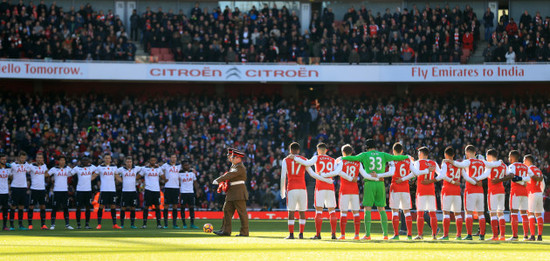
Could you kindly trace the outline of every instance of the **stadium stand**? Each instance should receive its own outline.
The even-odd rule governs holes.
[[[330,8],[326,8],[322,14],[314,13],[309,28],[301,35],[298,15],[285,7],[281,9],[265,7],[259,11],[254,7],[246,13],[226,7],[223,11],[219,6],[210,13],[204,12],[197,4],[188,17],[181,12],[177,15],[169,13],[147,11],[141,16],[144,46],[154,56],[158,56],[160,61],[178,61],[195,62],[199,61],[222,62],[273,62],[324,63],[364,63],[377,62],[384,63],[445,62],[466,63],[480,38],[480,24],[475,13],[468,4],[462,11],[458,6],[452,9],[447,6],[441,9],[419,9],[390,12],[389,7],[383,15],[379,13],[375,15],[364,7],[358,11],[351,7],[341,20],[335,20],[335,16]],[[173,54],[184,52],[186,55],[169,55],[160,53],[159,49],[170,49]]]
[[[508,21],[505,19],[501,19],[495,30],[492,34],[488,45],[484,51],[485,62],[502,62],[507,61],[508,55],[513,54],[513,62],[546,62],[550,61],[550,43],[544,39],[549,39],[550,35],[550,17],[543,18],[538,11],[533,18],[526,10],[516,21],[513,17]]]
[[[243,150],[247,155],[246,162],[249,172],[250,207],[267,209],[283,207],[284,202],[280,198],[278,188],[280,168],[277,163],[287,155],[286,146],[293,141],[301,142],[304,156],[311,157],[318,142],[323,141],[330,146],[329,156],[340,156],[339,147],[349,142],[358,153],[363,150],[364,137],[374,137],[381,151],[390,151],[393,142],[402,141],[405,146],[405,152],[414,155],[417,147],[427,146],[431,149],[434,160],[441,162],[443,149],[449,145],[459,150],[462,156],[465,144],[474,144],[480,153],[494,146],[500,153],[499,158],[506,159],[507,154],[513,147],[525,154],[532,153],[537,160],[537,164],[544,173],[550,173],[550,135],[550,106],[546,97],[535,93],[515,95],[512,87],[504,90],[504,94],[457,95],[438,87],[429,89],[420,88],[406,96],[393,94],[363,95],[349,93],[336,96],[330,95],[318,100],[306,99],[284,98],[276,94],[225,96],[210,94],[193,95],[178,93],[164,93],[161,88],[154,96],[138,90],[130,92],[124,97],[85,91],[93,83],[82,87],[86,95],[76,95],[75,88],[48,92],[41,95],[6,91],[0,95],[0,150],[13,158],[20,151],[26,151],[32,159],[37,152],[45,152],[48,166],[53,165],[55,157],[61,154],[69,155],[73,163],[86,154],[97,164],[104,152],[111,152],[118,164],[127,155],[132,155],[140,166],[153,154],[164,161],[174,152],[191,161],[195,169],[200,172],[198,197],[201,207],[207,209],[220,209],[219,196],[209,184],[226,169],[225,148],[230,146]]]
[[[31,0],[27,6],[22,0],[17,4],[10,4],[7,0],[3,0],[0,4],[0,58],[20,58],[66,60],[102,60],[135,61],[136,46],[128,41],[128,36],[120,19],[116,18],[111,11],[107,12],[94,10],[90,4],[82,5],[78,11],[73,7],[65,9],[54,2],[48,6],[43,0],[36,6]]]
[[[126,32],[121,20],[110,11],[94,10],[90,4],[84,5],[78,9],[58,6],[54,3],[48,6],[43,0],[37,5],[32,3],[25,5],[23,1],[10,5],[8,0],[0,3],[1,58],[20,58],[70,60],[105,60],[134,61],[137,47],[131,40],[138,41],[138,34],[146,51],[157,61],[174,62],[295,62],[303,64],[334,63],[448,63],[466,63],[480,40],[480,24],[477,15],[469,5],[452,7],[418,9],[416,5],[410,10],[406,9],[374,14],[366,7],[356,10],[352,6],[340,21],[328,7],[321,14],[313,13],[309,28],[302,35],[300,20],[295,10],[273,6],[241,12],[238,8],[233,9],[217,7],[209,12],[198,5],[190,10],[181,10],[176,14],[171,11],[165,12],[160,8],[155,12],[149,8],[141,15],[134,13],[130,19],[131,37]],[[504,41],[503,46],[490,51],[500,61],[502,50],[510,44]],[[545,27],[531,29],[534,40],[538,31],[548,32],[546,23]],[[496,29],[496,40],[501,41],[503,28],[499,25]],[[537,53],[538,41],[533,48],[524,47],[525,52]],[[527,37],[525,33],[527,26],[522,23],[522,39]],[[543,45],[544,53],[541,59],[546,59],[546,49]],[[539,20],[533,20],[535,26],[543,22]]]

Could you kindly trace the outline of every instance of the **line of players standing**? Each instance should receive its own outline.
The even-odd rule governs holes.
[[[498,153],[493,149],[488,150],[486,154],[487,161],[482,157],[476,158],[476,148],[471,145],[465,146],[465,161],[454,161],[455,151],[451,146],[444,150],[445,158],[440,167],[436,162],[429,159],[429,148],[423,147],[418,149],[418,162],[409,156],[403,155],[403,146],[397,142],[393,147],[393,155],[376,151],[374,147],[374,142],[370,139],[366,142],[368,151],[352,157],[353,148],[348,144],[342,147],[342,157],[335,160],[327,155],[327,146],[323,142],[317,145],[317,154],[308,160],[299,155],[300,147],[298,143],[292,143],[289,147],[289,156],[283,160],[281,176],[281,197],[287,198],[289,235],[286,239],[294,239],[295,211],[299,212],[299,238],[303,239],[303,233],[306,221],[307,199],[305,172],[316,179],[314,206],[316,210],[315,222],[316,234],[312,239],[321,239],[322,213],[324,207],[328,208],[332,235],[335,240],[337,223],[335,192],[332,177],[340,176],[340,185],[339,198],[341,239],[345,239],[345,232],[348,210],[352,211],[355,228],[355,239],[359,241],[360,220],[359,190],[357,184],[359,173],[365,182],[363,202],[365,209],[365,225],[366,235],[361,239],[370,240],[371,206],[377,207],[380,214],[384,239],[388,239],[386,207],[386,194],[383,178],[392,176],[389,205],[392,211],[392,223],[395,235],[390,239],[399,239],[399,209],[404,211],[408,239],[412,239],[411,197],[408,179],[417,178],[416,202],[418,235],[414,239],[419,240],[423,239],[424,213],[428,214],[429,223],[432,229],[432,238],[436,239],[438,228],[436,212],[437,208],[434,183],[443,180],[441,195],[441,203],[443,214],[443,236],[440,240],[449,240],[450,212],[455,215],[457,230],[456,240],[472,240],[473,218],[474,214],[478,214],[480,231],[480,240],[485,240],[484,191],[481,180],[488,179],[488,191],[487,202],[491,218],[492,240],[505,240],[506,221],[504,217],[505,191],[503,182],[511,180],[510,201],[510,223],[513,235],[507,240],[518,241],[518,214],[523,220],[524,240],[542,240],[543,220],[543,198],[542,191],[545,185],[541,171],[534,164],[533,156],[525,155],[521,164],[519,151],[514,150],[509,153],[509,167],[497,159]],[[464,201],[467,235],[462,239],[462,205]],[[461,191],[461,176],[465,182],[464,194]],[[538,226],[538,239],[534,238]],[[315,173],[310,167],[315,166]]]
[[[75,197],[77,229],[81,229],[81,213],[85,209],[85,223],[84,228],[90,229],[90,218],[93,207],[92,181],[99,178],[99,207],[97,213],[97,229],[101,229],[103,213],[106,207],[110,208],[113,229],[123,229],[126,216],[126,212],[130,211],[130,228],[135,228],[136,208],[138,204],[138,191],[136,187],[138,179],[143,178],[145,187],[144,194],[143,223],[141,228],[146,228],[149,208],[154,207],[156,216],[157,228],[168,228],[168,208],[172,209],[173,228],[177,228],[178,205],[181,205],[181,218],[183,222],[183,228],[187,228],[185,220],[185,207],[189,207],[190,221],[190,227],[196,229],[194,222],[195,190],[197,186],[197,171],[190,169],[189,163],[177,164],[177,155],[172,155],[167,163],[160,165],[156,157],[152,156],[146,166],[135,166],[131,157],[125,157],[123,166],[119,167],[113,165],[111,156],[107,154],[103,156],[103,163],[98,166],[92,165],[90,159],[86,157],[82,158],[79,166],[68,167],[65,156],[58,156],[56,166],[48,168],[44,162],[44,156],[38,153],[33,164],[26,163],[27,157],[26,153],[22,152],[15,163],[7,164],[7,155],[0,155],[0,205],[3,217],[3,230],[14,230],[15,213],[18,209],[18,216],[19,230],[33,229],[34,206],[39,206],[40,212],[41,230],[55,229],[57,211],[63,210],[66,229],[74,229],[69,223],[69,210],[68,178],[72,176],[76,178],[76,193]],[[53,196],[52,200],[51,227],[46,226],[46,179],[51,177]],[[117,183],[122,183],[122,189],[120,202],[120,227],[117,223]],[[161,226],[161,184],[164,184],[164,226]],[[28,204],[28,227],[23,226],[24,207]],[[7,226],[9,208],[10,227]],[[30,187],[30,197],[27,195]]]

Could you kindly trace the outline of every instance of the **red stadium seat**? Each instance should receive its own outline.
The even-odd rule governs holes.
[[[161,54],[160,48],[151,48],[151,53],[149,53],[153,56],[157,56]]]

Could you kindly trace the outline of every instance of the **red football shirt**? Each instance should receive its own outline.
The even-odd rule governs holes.
[[[528,170],[527,166],[521,163],[517,162],[515,162],[509,166],[510,172],[514,172],[515,176],[519,176],[523,178],[528,176]],[[512,195],[519,196],[528,196],[527,190],[526,186],[524,186],[515,182],[513,182],[512,181],[510,194]]]
[[[357,182],[351,182],[347,180],[341,178],[340,181],[341,181],[340,188],[340,195],[358,195],[359,193]],[[357,161],[351,161],[343,160],[342,172],[343,172],[352,177],[358,177],[361,165],[361,163]]]
[[[334,170],[334,161],[335,161],[332,157],[325,155],[318,155],[317,158],[317,162],[316,160],[315,167],[316,173],[320,175],[324,173],[328,173]],[[331,182],[331,184],[318,180],[316,180],[316,190],[330,190],[334,191],[334,186]]]
[[[504,186],[502,182],[495,184],[492,183],[492,180],[497,178],[501,179],[502,178],[506,175],[506,170],[507,166],[503,163],[498,167],[494,168],[491,169],[491,172],[489,176],[488,185],[488,193],[491,194],[504,194],[505,192]]]
[[[452,164],[449,162],[445,162],[443,163],[447,170],[446,171],[446,176],[452,179],[455,183],[456,184],[453,184],[445,180],[444,180],[443,184],[442,191],[441,190],[442,195],[453,196],[460,196],[461,194],[460,182],[461,174],[461,169],[456,167]]]
[[[435,190],[434,183],[428,184],[427,185],[420,183],[425,180],[430,180],[435,178],[435,171],[436,170],[432,171],[428,174],[424,175],[420,175],[417,180],[417,190],[416,194],[419,196],[426,196],[431,195],[435,196]],[[434,161],[430,160],[420,160],[418,161],[419,165],[419,168],[417,168],[421,171],[433,166],[435,167],[437,165]]]
[[[302,165],[297,163],[292,159],[287,157],[284,160],[286,164],[287,178],[287,192],[296,189],[301,189],[306,190],[305,175],[306,167]],[[294,156],[301,159],[306,160],[306,158],[302,156]]]
[[[394,161],[395,168],[395,172],[392,178],[390,189],[391,192],[401,192],[410,193],[409,185],[409,181],[404,181],[398,184],[396,182],[397,179],[403,178],[409,174],[410,172],[410,166],[411,162],[409,158],[405,160],[399,161]]]
[[[537,193],[541,193],[542,192],[541,185],[541,181],[537,181],[533,179],[532,179],[528,182],[527,187],[527,189],[529,194]],[[532,165],[528,167],[533,173],[535,176],[540,177],[542,176],[542,174],[541,170],[537,167],[533,165]]]
[[[483,161],[478,159],[467,159],[471,162],[467,170],[467,174],[468,174],[470,178],[477,178],[483,174],[485,167],[485,165]],[[484,193],[483,187],[481,186],[474,185],[468,182],[466,184],[465,193],[471,193],[469,194],[480,193]]]

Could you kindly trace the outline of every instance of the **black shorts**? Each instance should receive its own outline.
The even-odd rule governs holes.
[[[160,205],[160,192],[156,191],[158,192],[153,191],[145,190],[144,195],[144,205],[148,207],[153,205],[158,206]]]
[[[31,190],[30,205],[34,206],[38,204],[39,205],[45,205],[45,199],[46,191],[44,190]]]
[[[181,193],[180,196],[180,203],[183,209],[186,206],[190,207],[194,207],[195,205],[195,200],[196,198],[195,193]]]
[[[100,197],[99,204],[102,205],[115,205],[116,203],[116,192],[100,192]]]
[[[164,204],[178,204],[179,190],[179,188],[165,188],[164,195]]]
[[[4,208],[9,208],[9,194],[0,194],[0,206],[2,206]]]
[[[138,198],[137,197],[137,192],[122,192],[121,199],[121,206],[124,207],[136,207],[137,205]]]
[[[11,202],[12,206],[18,206],[25,205],[28,201],[27,188],[11,188]]]
[[[91,191],[78,191],[76,192],[75,201],[77,202],[75,202],[77,207],[91,207],[93,199]]]
[[[54,191],[53,200],[52,205],[53,203],[53,207],[58,209],[66,207],[68,207],[68,192],[64,191]]]

